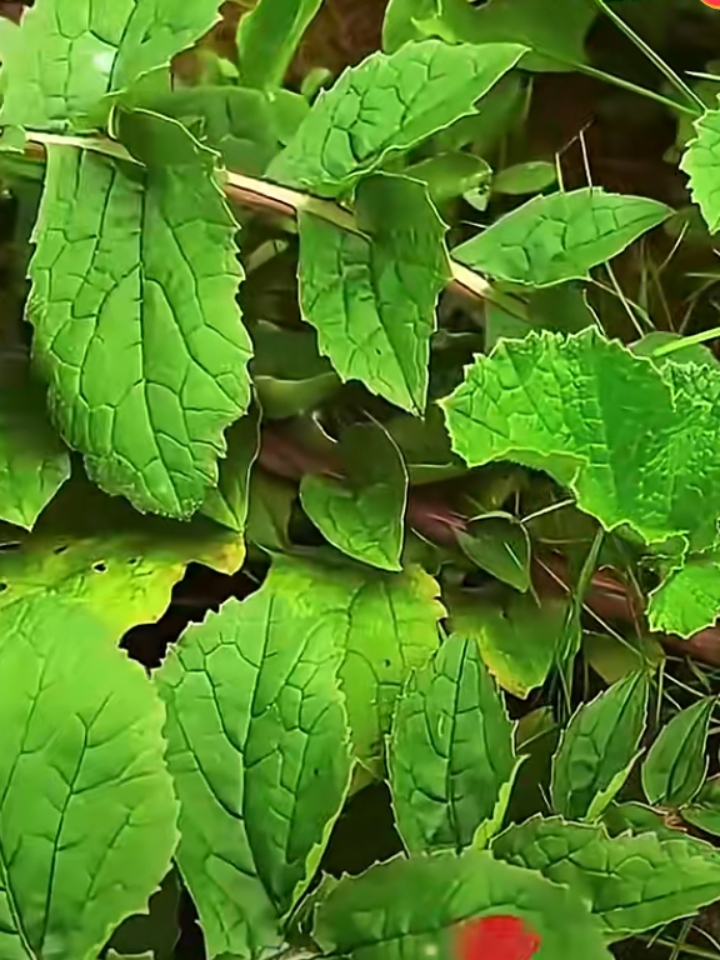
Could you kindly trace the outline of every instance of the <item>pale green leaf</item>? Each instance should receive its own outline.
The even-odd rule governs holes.
[[[480,658],[476,641],[455,635],[446,640],[429,665],[411,676],[399,701],[394,719],[389,758],[390,781],[398,827],[407,848],[412,852],[429,852],[444,848],[454,848],[458,852],[470,845],[482,824],[490,835],[501,825],[516,766],[512,724],[508,717],[503,701]]]
[[[649,360],[635,356],[618,343],[605,340],[595,329],[565,338],[547,333],[531,333],[522,340],[500,342],[490,356],[479,357],[466,372],[465,382],[443,404],[454,449],[471,467],[506,458],[545,471],[576,494],[579,507],[599,520],[608,531],[625,523],[647,542],[661,542],[678,535],[699,546],[712,542],[720,509],[720,371],[691,365],[672,364],[660,370]]]
[[[193,0],[183,3],[176,0],[116,0],[100,3],[89,0],[38,0],[33,9],[25,12],[17,38],[5,51],[4,70],[6,89],[0,120],[2,124],[48,129],[65,129],[74,121],[80,121],[106,94],[124,89],[142,75],[169,63],[174,55],[191,45],[208,31],[217,18],[218,0]]]
[[[208,489],[200,511],[217,522],[242,536],[248,515],[250,474],[260,449],[260,413],[257,407],[253,406],[248,414],[231,426],[226,435],[228,450],[226,459],[220,462],[219,486]]]
[[[720,836],[720,777],[715,777],[706,781],[696,796],[690,804],[682,808],[681,813],[683,820],[706,833],[716,836]]]
[[[704,557],[690,558],[682,568],[671,571],[658,587],[650,594],[647,611],[649,628],[653,631],[673,633],[687,638],[714,624],[720,612],[720,558],[716,555]]]
[[[155,960],[154,952],[150,951],[140,954],[119,954],[115,949],[109,949],[106,956],[108,960]]]
[[[246,367],[252,345],[240,319],[235,297],[242,272],[236,257],[235,224],[215,176],[215,155],[195,141],[179,123],[139,110],[120,127],[133,154],[149,165],[146,170],[72,147],[49,146],[46,186],[34,237],[37,247],[29,270],[33,283],[27,314],[35,329],[34,352],[40,369],[49,382],[51,410],[68,444],[84,454],[89,475],[109,493],[125,495],[140,510],[187,518],[202,504],[207,489],[218,482],[218,459],[227,451],[223,431],[246,411],[251,397]]]
[[[291,186],[307,188],[318,195],[332,197],[347,193],[367,174],[375,170],[390,158],[403,154],[462,117],[474,113],[474,105],[526,53],[526,48],[515,44],[489,44],[485,46],[450,46],[434,39],[422,43],[407,45],[391,56],[380,53],[373,54],[356,67],[346,70],[330,91],[321,93],[291,143],[270,165],[268,175],[273,179]]]
[[[434,203],[440,204],[483,186],[489,186],[492,171],[487,161],[471,153],[455,152],[438,154],[407,168],[404,172],[410,178],[422,181],[426,184],[430,197]]]
[[[465,0],[435,0],[437,14],[417,23],[420,35],[438,35],[450,42],[465,42],[477,44],[497,42],[519,42],[532,51],[523,61],[523,69],[543,71],[566,71],[575,65],[587,63],[584,40],[599,10],[591,0],[556,0],[553,7],[553,18],[548,17],[548,9],[544,0],[492,0],[479,6],[473,6]]]
[[[492,182],[492,192],[497,194],[518,195],[538,193],[557,183],[557,169],[555,164],[545,161],[528,161],[505,168],[496,174]]]
[[[519,826],[513,826],[493,842],[494,855],[509,863],[539,871],[555,883],[567,885],[590,905],[608,940],[617,941],[694,913],[701,907],[716,900],[720,886],[720,857],[710,845],[680,834],[674,839],[660,839],[653,833],[632,836],[624,835],[611,839],[603,826],[569,823],[556,818],[546,820],[535,818]]]
[[[699,791],[705,779],[708,766],[706,743],[711,715],[717,700],[708,696],[678,713],[663,727],[651,748],[642,766],[642,786],[648,800],[652,805],[680,806],[691,801]]]
[[[547,286],[574,279],[585,280],[590,278],[590,269],[616,256],[646,232],[666,220],[673,211],[665,205],[646,198],[607,193],[600,187],[587,187],[568,193],[559,192],[548,196],[538,196],[498,220],[477,236],[453,249],[455,259],[494,278],[537,287]]]
[[[458,935],[466,922],[486,916],[510,915],[520,918],[528,935],[539,938],[539,948],[532,954],[533,960],[557,960],[564,957],[588,960],[611,960],[597,925],[575,892],[548,882],[544,878],[493,859],[490,853],[470,849],[459,856],[444,853],[407,859],[398,858],[374,867],[358,878],[345,877],[331,888],[317,910],[313,936],[325,954],[359,960],[423,960],[431,955],[443,958],[456,956]]]
[[[418,567],[412,566],[400,574],[386,574],[367,567],[333,565],[276,555],[269,576],[269,589],[280,595],[293,598],[293,604],[302,616],[314,620],[318,628],[329,632],[343,651],[343,662],[339,674],[348,709],[355,756],[373,774],[381,773],[385,736],[389,733],[397,699],[411,671],[427,664],[439,645],[438,621],[446,614],[438,600],[439,588],[435,580]]]
[[[378,424],[356,424],[342,434],[339,445],[339,452],[345,467],[346,477],[345,481],[317,474],[304,475],[300,487],[300,498],[302,506],[309,518],[331,544],[353,558],[381,569],[399,571],[404,538],[404,516],[407,498],[408,476],[399,450],[388,433]]]
[[[447,229],[430,201],[424,185],[402,177],[380,174],[365,179],[357,188],[356,211],[359,233],[348,231],[307,211],[300,214],[300,299],[304,317],[317,329],[319,351],[329,358],[342,380],[359,379],[373,392],[411,412],[423,412],[427,400],[430,339],[436,327],[435,309],[438,296],[450,278],[450,267],[444,240]]]
[[[696,138],[690,141],[679,168],[689,175],[689,186],[692,198],[699,206],[711,233],[716,233],[720,228],[720,190],[716,174],[720,157],[720,109],[706,110],[700,118],[695,121]]]
[[[156,622],[168,607],[174,585],[182,579],[190,562],[201,563],[225,574],[235,573],[242,565],[245,554],[243,538],[199,516],[187,524],[156,517],[142,517],[124,501],[104,495],[96,487],[75,477],[45,511],[31,535],[9,528],[0,528],[1,539],[15,546],[0,551],[0,610],[19,601],[45,595],[75,600],[119,637],[133,626]]]
[[[525,528],[509,515],[497,513],[482,516],[467,526],[465,531],[459,531],[457,535],[458,543],[465,555],[482,569],[501,581],[524,593],[528,590],[531,584],[530,568],[531,556],[531,545],[529,536]]]
[[[3,694],[0,700],[0,878],[0,955],[8,960],[35,960],[41,956],[94,960],[115,926],[128,916],[145,909],[148,899],[168,871],[177,840],[177,809],[171,781],[164,764],[163,708],[142,668],[116,646],[115,638],[79,607],[42,596],[0,611],[0,674],[3,678]]]
[[[563,735],[553,762],[551,793],[554,810],[570,819],[594,818],[600,814],[623,785],[636,758],[645,727],[649,684],[647,673],[637,672],[616,683],[591,701],[579,707],[571,719]]]
[[[281,87],[288,68],[305,31],[320,8],[322,0],[258,0],[251,11],[241,18],[237,35],[241,83],[249,87]]]
[[[68,452],[47,421],[42,396],[33,385],[14,383],[0,387],[0,520],[31,530],[40,514],[70,475],[70,461]]]
[[[233,599],[199,625],[189,626],[158,672],[155,679],[167,707],[168,764],[180,801],[181,840],[177,856],[180,870],[198,909],[209,956],[257,957],[282,943],[279,920],[288,912],[311,879],[349,786],[351,759],[346,716],[336,677],[340,659],[329,619],[324,622],[302,612],[268,580],[262,588],[241,603]]]
[[[545,598],[540,606],[530,594],[519,594],[511,590],[488,594],[468,592],[450,594],[447,598],[453,632],[476,638],[484,662],[501,687],[517,697],[526,698],[532,690],[543,684],[555,663],[567,613],[567,602],[560,598]]]

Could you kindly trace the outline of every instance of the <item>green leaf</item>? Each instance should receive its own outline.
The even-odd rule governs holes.
[[[225,165],[231,170],[252,176],[261,176],[270,162],[281,150],[287,141],[285,122],[288,106],[298,114],[296,123],[291,123],[291,134],[309,109],[305,100],[289,91],[268,91],[232,86],[203,85],[198,87],[180,87],[163,96],[153,96],[131,105],[148,109],[178,120],[188,127],[194,127],[199,123],[198,135],[206,145],[219,152]]]
[[[495,856],[509,863],[540,872],[555,883],[567,885],[588,903],[601,925],[607,940],[616,941],[692,914],[699,908],[717,899],[720,882],[720,856],[707,844],[677,833],[677,839],[660,840],[653,832],[635,836],[625,835],[611,839],[603,826],[569,823],[557,818],[547,819],[535,818],[519,826],[511,827],[494,841],[492,849]]]
[[[705,366],[717,367],[719,362],[706,345],[698,343],[692,343],[691,339],[669,331],[662,331],[654,330],[644,336],[639,340],[632,344],[630,348],[635,355],[650,357],[657,366],[661,367],[669,363],[694,363]],[[677,343],[684,340],[682,349],[676,349],[672,354],[655,356],[656,351],[672,343]]]
[[[616,836],[629,833],[638,834],[654,833],[660,840],[668,839],[672,840],[677,839],[680,834],[676,828],[668,825],[668,822],[663,814],[639,802],[626,802],[622,803],[612,802],[602,814],[602,821],[611,836]]]
[[[587,294],[580,283],[572,281],[532,291],[524,303],[511,296],[506,296],[501,302],[489,303],[486,311],[485,334],[485,348],[488,353],[501,338],[523,338],[532,330],[548,330],[560,333],[575,333],[598,324],[597,318],[587,302]]]
[[[717,700],[713,697],[708,697],[679,712],[663,727],[651,748],[642,766],[642,782],[644,793],[651,804],[675,807],[684,805],[692,800],[701,788],[707,772],[706,744],[710,719]]]
[[[387,53],[394,53],[407,42],[423,39],[416,23],[434,15],[437,11],[437,0],[389,0],[385,10],[382,32],[382,48]]]
[[[720,228],[720,195],[717,190],[717,185],[715,173],[720,155],[720,109],[706,110],[694,123],[697,137],[690,142],[679,166],[689,177],[689,187],[692,198],[699,207],[711,233],[716,233]]]
[[[613,685],[590,702],[579,707],[571,719],[563,735],[553,762],[551,794],[554,811],[570,819],[594,819],[600,815],[624,784],[636,759],[645,728],[648,696],[648,675],[638,671]]]
[[[453,153],[442,153],[422,161],[406,169],[404,175],[425,183],[432,201],[438,205],[490,183],[492,171],[487,161],[470,153],[455,152]]]
[[[399,571],[404,538],[404,516],[407,498],[408,478],[399,450],[389,434],[378,424],[356,424],[343,433],[339,446],[347,477],[346,482],[321,475],[310,474],[303,477],[300,487],[300,503],[310,519],[331,544],[355,559],[386,570]]]
[[[482,569],[501,581],[524,593],[531,587],[530,567],[531,557],[531,543],[526,529],[510,515],[497,513],[482,516],[467,526],[467,532],[459,531],[457,535],[458,543],[465,555]]]
[[[518,195],[538,193],[557,183],[557,169],[555,165],[546,161],[529,161],[508,167],[496,174],[492,183],[492,192],[497,194]]]
[[[517,765],[513,743],[513,725],[509,719],[502,699],[480,658],[476,641],[455,635],[446,640],[429,665],[410,677],[399,701],[394,719],[389,758],[390,781],[398,827],[407,848],[412,852],[430,852],[444,848],[453,848],[458,852],[472,844],[479,829],[483,840],[495,833],[502,823]]]
[[[23,19],[15,41],[4,51],[3,73],[6,86],[0,124],[64,130],[74,121],[80,121],[106,94],[126,88],[142,75],[162,66],[168,66],[174,55],[191,46],[212,27],[217,18],[218,0],[194,0],[180,4],[173,0],[140,0],[110,7],[87,0],[39,0]]]
[[[128,659],[105,628],[78,607],[41,596],[0,611],[0,675],[4,679],[0,710],[0,905],[3,919],[0,935],[0,955],[9,960],[29,960],[52,956],[94,960],[116,925],[130,915],[145,909],[148,899],[168,871],[177,840],[177,810],[171,781],[163,761],[164,746],[161,730],[165,713],[142,667]]]
[[[714,777],[706,781],[691,803],[680,810],[683,820],[706,833],[716,836],[720,836],[720,777]]]
[[[659,586],[651,592],[647,608],[648,624],[652,631],[673,633],[687,638],[714,624],[720,611],[720,558],[717,554],[705,557],[689,558],[680,570],[672,570]]]
[[[493,0],[480,6],[472,6],[465,0],[435,0],[438,12],[436,16],[417,24],[421,35],[435,34],[450,42],[465,42],[479,44],[498,42],[519,42],[533,51],[523,61],[523,69],[538,71],[566,71],[573,66],[586,63],[585,38],[598,12],[597,7],[589,0],[557,0],[553,7],[555,18],[551,21],[547,14],[547,5],[541,0]]]
[[[305,330],[299,331],[286,329],[261,321],[252,329],[252,337],[255,347],[255,355],[251,366],[253,382],[262,410],[264,419],[284,419],[310,412],[331,396],[341,384],[327,359],[318,354],[316,332]]]
[[[590,278],[590,269],[615,257],[646,232],[664,222],[672,212],[670,208],[656,201],[645,198],[606,193],[601,187],[587,187],[567,193],[560,192],[547,196],[538,196],[498,220],[477,236],[453,249],[453,255],[458,261],[498,279],[536,287],[548,286],[570,280],[586,280]]]
[[[188,564],[198,562],[229,575],[241,568],[245,554],[243,538],[199,517],[183,524],[157,517],[141,517],[125,501],[105,496],[94,486],[77,478],[70,482],[42,515],[32,535],[10,528],[0,529],[0,540],[13,546],[0,550],[0,609],[44,595],[75,600],[120,638],[131,627],[156,621],[167,609],[174,585],[183,578]]]
[[[359,878],[344,877],[331,888],[317,910],[313,936],[325,954],[359,960],[389,960],[400,955],[406,960],[420,960],[429,956],[450,957],[456,955],[458,935],[468,921],[483,917],[512,915],[521,919],[527,933],[538,937],[539,947],[532,960],[556,960],[560,957],[582,957],[586,960],[611,960],[597,927],[581,900],[571,890],[552,884],[535,874],[497,861],[484,851],[468,850],[460,856],[444,853],[407,859],[398,858],[373,867]]]
[[[260,448],[260,415],[257,407],[253,406],[248,414],[231,426],[226,435],[228,450],[227,458],[221,463],[218,486],[208,490],[200,512],[242,536],[248,516],[250,474]]]
[[[391,158],[403,154],[460,118],[474,113],[474,104],[525,54],[525,47],[513,44],[489,44],[483,47],[451,46],[432,39],[423,43],[407,45],[391,56],[376,52],[357,67],[346,70],[330,91],[320,95],[291,143],[271,164],[268,173],[270,178],[294,187],[306,188],[322,196],[334,197],[350,192],[359,181]]]
[[[67,451],[47,421],[42,396],[32,384],[13,383],[0,386],[0,519],[31,531],[41,513],[70,475],[70,459]]]
[[[269,580],[262,588],[241,603],[232,599],[200,625],[189,626],[156,675],[156,684],[167,706],[168,765],[180,800],[181,840],[177,856],[180,870],[198,908],[209,956],[256,957],[281,943],[279,919],[288,912],[311,879],[349,787],[351,763],[346,714],[336,678],[341,655],[328,624],[301,610]]]
[[[551,771],[552,757],[556,749],[560,733],[558,725],[553,716],[553,707],[546,706],[532,710],[519,719],[515,732],[516,751],[521,755],[523,761],[518,771],[511,795],[505,823],[522,822],[540,811],[547,811]]]
[[[319,10],[322,0],[259,0],[251,11],[241,18],[237,35],[241,82],[248,87],[281,87],[288,68],[305,31]]]
[[[512,590],[504,590],[485,595],[479,592],[475,597],[471,591],[452,594],[447,598],[453,632],[476,638],[484,662],[501,687],[516,696],[525,699],[531,691],[544,683],[554,664],[567,613],[567,602],[559,598],[545,598],[540,606],[530,594],[519,594]]]
[[[358,187],[356,201],[357,224],[361,233],[349,232],[309,212],[300,212],[300,297],[303,316],[317,329],[319,351],[329,358],[342,380],[358,379],[373,392],[408,411],[421,413],[425,409],[428,386],[429,343],[436,326],[435,305],[451,274],[444,238],[447,229],[430,201],[424,185],[402,177],[382,174],[365,179]]]
[[[218,459],[227,452],[223,431],[249,408],[250,394],[246,367],[251,345],[234,299],[242,273],[236,258],[235,224],[215,177],[215,155],[197,142],[178,122],[140,111],[119,125],[127,145],[148,170],[71,147],[49,146],[46,186],[34,237],[37,247],[29,270],[33,283],[27,314],[35,329],[34,350],[39,365],[50,385],[50,407],[67,443],[84,454],[89,475],[108,493],[125,495],[138,509],[186,519],[202,504],[207,489],[218,482]]]
[[[605,633],[598,633],[585,630],[583,634],[583,657],[598,675],[609,685],[625,678],[631,673],[644,669],[653,672],[664,663],[665,656],[663,648],[656,638],[648,634],[627,637],[615,636]]]
[[[407,468],[410,481],[413,486],[431,483],[460,476],[466,471],[463,462],[453,454],[442,413],[437,405],[430,403],[423,418],[401,415],[390,420],[384,425],[400,449]]]
[[[285,551],[290,545],[288,531],[293,507],[297,493],[296,486],[255,466],[250,476],[248,512],[246,530],[247,541],[265,549]]]
[[[398,574],[386,574],[367,567],[332,565],[278,555],[273,558],[268,590],[292,599],[301,614],[315,620],[318,629],[327,629],[343,652],[343,662],[339,674],[347,705],[355,755],[372,774],[381,772],[385,736],[389,733],[397,699],[412,670],[424,668],[439,646],[438,622],[446,613],[438,601],[439,587],[435,580],[415,565]]]
[[[471,467],[506,458],[546,472],[575,493],[579,508],[597,518],[608,531],[625,523],[647,542],[661,542],[678,535],[700,545],[713,541],[719,512],[720,440],[717,446],[720,374],[711,368],[674,364],[660,370],[647,359],[636,357],[617,342],[607,341],[594,329],[564,338],[550,333],[530,334],[522,340],[500,342],[490,356],[480,357],[466,372],[465,383],[442,403],[454,449]],[[712,451],[719,449],[717,464]]]

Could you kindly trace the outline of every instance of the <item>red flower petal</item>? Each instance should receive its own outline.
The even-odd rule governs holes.
[[[530,960],[541,947],[541,938],[534,932],[526,927],[521,919],[514,916],[503,915],[487,917],[465,923],[458,931],[456,951],[456,960]]]

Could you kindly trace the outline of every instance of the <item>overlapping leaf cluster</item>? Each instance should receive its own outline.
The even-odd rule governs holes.
[[[590,186],[566,191],[547,160],[494,172],[480,150],[487,118],[513,116],[526,94],[528,74],[588,66],[583,42],[597,11],[583,0],[562,0],[563,31],[551,31],[535,0],[390,0],[379,50],[331,83],[310,74],[300,93],[282,87],[287,70],[320,0],[261,0],[239,22],[236,60],[214,63],[213,83],[181,84],[171,62],[214,27],[217,0],[38,0],[16,27],[3,20],[0,166],[22,183],[43,153],[42,193],[34,222],[24,327],[0,392],[0,958],[95,960],[110,942],[113,951],[175,864],[199,914],[208,957],[256,959],[299,945],[321,955],[376,960],[456,955],[468,935],[490,953],[486,920],[519,922],[538,959],[610,957],[608,944],[692,914],[720,896],[720,857],[713,846],[668,826],[657,812],[720,836],[720,790],[708,773],[707,736],[715,699],[703,696],[650,737],[647,707],[661,650],[640,630],[607,689],[571,711],[573,662],[581,644],[601,677],[613,672],[582,631],[586,595],[600,566],[617,567],[649,602],[631,615],[655,630],[687,637],[715,622],[720,609],[720,368],[699,339],[649,334],[631,345],[610,337],[586,296],[596,270],[673,216],[665,203]],[[150,677],[117,646],[130,627],[158,620],[191,562],[234,575],[245,562],[258,587],[185,629]],[[399,854],[356,878],[319,879],[331,835],[352,794],[381,779],[390,789]],[[712,231],[720,224],[718,110],[704,111],[683,161],[695,199]],[[565,729],[538,710],[513,723],[501,687],[520,701],[546,684],[564,695]],[[520,811],[541,741],[546,752],[548,817]],[[533,197],[477,229],[452,216],[458,202],[484,216],[490,193]],[[289,268],[293,311],[274,311],[272,282]],[[459,330],[444,310],[457,293],[466,301]],[[247,214],[257,205],[281,215],[271,226]],[[574,551],[544,551],[572,531]],[[621,802],[633,782],[648,805]]]

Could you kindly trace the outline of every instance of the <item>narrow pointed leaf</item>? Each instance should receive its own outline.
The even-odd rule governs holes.
[[[495,856],[509,863],[540,872],[555,883],[566,885],[589,904],[609,941],[617,941],[694,913],[701,907],[716,900],[720,881],[720,857],[710,845],[680,834],[674,839],[659,839],[655,834],[646,832],[639,836],[624,835],[610,839],[604,827],[565,822],[558,818],[544,820],[537,817],[519,826],[513,826],[495,840],[492,848]]]
[[[720,777],[714,777],[706,781],[698,793],[690,804],[682,808],[681,813],[683,820],[695,827],[713,836],[720,837]]]
[[[2,52],[6,89],[0,120],[1,124],[63,130],[74,120],[81,120],[106,94],[124,89],[143,74],[170,63],[173,56],[191,45],[210,29],[217,17],[218,0],[194,0],[180,4],[173,0],[138,0],[132,3],[99,4],[91,0],[38,0],[33,9],[26,11],[13,42]]]
[[[646,673],[635,673],[613,685],[589,703],[582,705],[573,716],[562,738],[553,762],[551,793],[554,810],[570,819],[594,818],[601,814],[624,783],[635,760],[645,727],[648,695],[648,679]]]
[[[70,475],[70,461],[68,452],[47,420],[43,405],[41,392],[34,387],[15,384],[0,389],[0,519],[29,530],[33,528],[40,514]]]
[[[398,703],[390,746],[390,781],[398,826],[406,846],[412,852],[429,852],[449,847],[459,851],[471,845],[478,829],[484,827],[484,836],[490,836],[501,825],[517,763],[513,743],[513,727],[501,698],[479,655],[476,641],[455,635],[444,643],[429,665],[410,678]]]
[[[235,225],[215,177],[215,157],[176,122],[139,111],[122,126],[128,146],[149,167],[145,170],[71,147],[50,147],[44,196],[35,234],[36,250],[30,269],[33,284],[27,314],[35,329],[34,350],[39,367],[50,384],[50,407],[66,441],[84,454],[89,475],[107,492],[125,495],[139,510],[188,518],[202,504],[206,490],[218,481],[218,459],[227,451],[223,431],[248,408],[250,396],[246,367],[250,354],[250,339],[242,326],[235,297],[242,272],[236,258]]]
[[[241,603],[232,599],[202,624],[188,628],[155,677],[168,709],[168,763],[179,796],[181,841],[176,859],[200,914],[210,958],[225,954],[252,959],[281,943],[279,919],[288,912],[311,878],[323,850],[330,827],[339,813],[349,785],[351,759],[346,716],[336,677],[341,655],[326,625],[298,612],[283,594],[267,585]]]
[[[530,572],[531,552],[531,543],[525,528],[508,515],[489,515],[480,518],[468,526],[467,532],[462,531],[458,532],[458,542],[465,555],[482,569],[503,582],[524,593],[528,590],[531,584]]]
[[[600,188],[591,187],[569,192],[537,197],[498,220],[479,235],[453,249],[454,258],[497,279],[538,287],[548,286],[570,280],[589,280],[591,268],[614,257],[646,232],[664,222],[673,212],[668,206],[646,198],[606,193]]]
[[[376,866],[358,878],[345,877],[330,890],[317,910],[313,935],[325,954],[359,960],[389,960],[400,955],[406,960],[421,960],[428,956],[469,958],[481,956],[489,959],[503,948],[487,938],[484,949],[469,949],[472,934],[482,934],[484,926],[474,921],[505,918],[505,925],[514,927],[512,917],[521,921],[527,950],[520,955],[525,960],[556,960],[560,957],[582,957],[586,960],[611,960],[598,928],[584,903],[570,890],[551,883],[536,874],[494,860],[490,854],[471,849],[460,856],[445,854],[396,859]]]
[[[356,565],[347,567],[276,556],[269,577],[269,590],[291,598],[302,614],[311,617],[334,637],[342,652],[343,659],[339,674],[347,704],[355,756],[373,773],[381,772],[385,737],[389,733],[397,699],[411,671],[427,664],[439,645],[438,622],[446,613],[438,601],[439,587],[435,580],[418,567],[412,566],[399,574],[385,573]]]
[[[475,113],[474,105],[526,53],[526,48],[513,44],[492,44],[476,47],[468,45],[451,46],[432,39],[422,43],[409,45],[390,56],[380,53],[373,54],[357,67],[346,70],[331,90],[321,94],[291,143],[271,164],[268,173],[271,178],[291,186],[303,187],[321,195],[333,197],[350,191],[363,176],[374,171],[389,158],[403,154],[460,118]]]
[[[247,87],[281,87],[287,70],[305,31],[320,8],[322,0],[259,0],[251,11],[242,18],[239,27],[237,37],[241,82]]]
[[[309,212],[300,213],[300,299],[304,318],[317,329],[319,351],[329,358],[342,380],[359,379],[374,393],[411,412],[424,412],[427,400],[430,339],[436,327],[435,307],[439,295],[451,275],[444,239],[447,229],[428,197],[424,184],[403,177],[379,174],[364,180],[358,187],[356,202],[357,225],[361,233],[350,232]]]
[[[0,798],[0,955],[9,960],[29,960],[52,956],[94,960],[114,929],[126,916],[145,910],[148,899],[168,871],[177,840],[177,806],[164,760],[163,707],[142,667],[128,659],[102,625],[75,605],[44,597],[18,603],[0,612],[0,674],[4,682],[0,703]]]
[[[330,543],[351,557],[384,570],[399,571],[404,537],[404,520],[408,483],[407,472],[396,444],[383,428],[374,424],[356,424],[341,436],[340,450],[347,472],[347,480],[341,481],[317,475],[305,475],[300,486],[301,504],[310,519]]]
[[[642,779],[643,789],[648,800],[652,805],[680,806],[692,800],[701,788],[708,768],[708,759],[706,755],[706,744],[710,719],[717,699],[708,696],[677,714],[662,729],[652,746],[642,767]]]
[[[466,372],[465,382],[443,404],[454,449],[471,467],[506,458],[545,471],[576,494],[579,508],[597,518],[607,530],[628,523],[645,541],[662,541],[680,535],[703,546],[712,542],[720,512],[720,371],[689,365],[672,364],[660,370],[645,358],[636,357],[617,342],[607,341],[594,329],[566,337],[544,333],[498,344],[490,356],[479,357]]]

